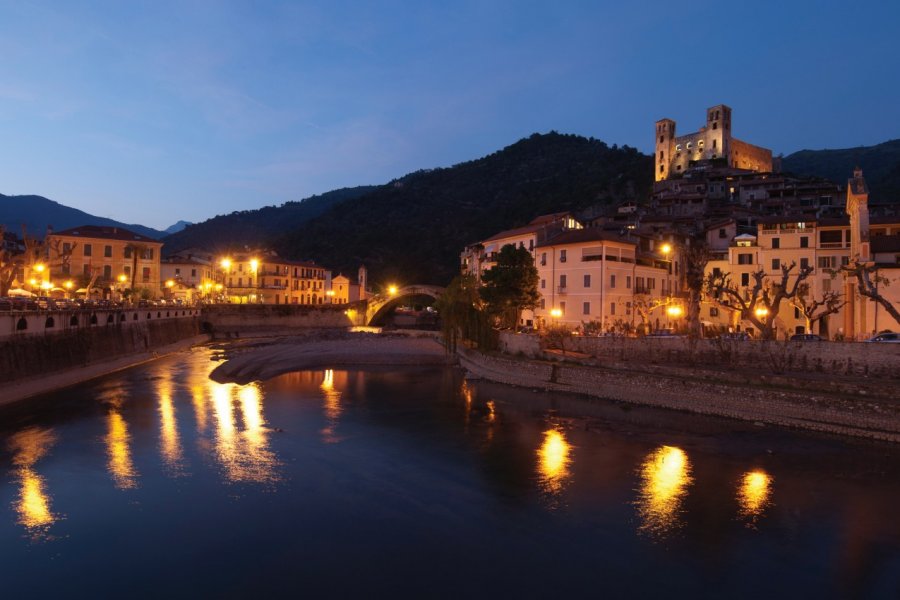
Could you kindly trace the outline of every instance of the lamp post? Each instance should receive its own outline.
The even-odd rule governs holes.
[[[558,308],[554,308],[550,310],[550,314],[553,319],[553,325],[559,324],[558,323],[558,319],[562,316],[562,311]]]
[[[682,307],[677,305],[673,305],[668,307],[666,311],[668,316],[673,320],[677,320],[683,313]]]
[[[250,265],[251,271],[254,281],[254,296],[253,300],[260,303],[259,292],[259,260],[255,258],[250,260]]]

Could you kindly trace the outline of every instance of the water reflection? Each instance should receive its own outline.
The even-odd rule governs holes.
[[[170,474],[177,475],[184,474],[183,453],[180,440],[172,397],[171,380],[167,378],[160,382],[159,391],[160,439],[160,449],[163,461]]]
[[[56,437],[52,430],[35,427],[31,427],[13,435],[8,442],[8,447],[14,454],[12,462],[16,469],[15,474],[18,479],[20,488],[18,500],[15,505],[19,524],[25,527],[33,540],[46,536],[49,528],[57,518],[50,508],[50,496],[46,493],[44,480],[34,469],[35,464],[47,454],[56,441]]]
[[[334,372],[331,368],[324,371],[323,378],[320,388],[324,396],[324,405],[327,422],[326,426],[322,430],[323,440],[330,443],[340,441],[335,435],[335,431],[342,411],[340,400],[342,395],[341,391],[335,389]],[[346,371],[343,378],[346,380]]]
[[[234,384],[220,384],[210,381],[213,411],[216,427],[215,451],[217,459],[223,468],[226,478],[232,482],[248,482],[263,483],[276,481],[278,461],[268,446],[268,431],[262,412],[262,396],[260,390],[256,384],[241,386]],[[239,401],[241,419],[244,427],[243,431],[238,430],[234,406],[235,400]]]
[[[738,489],[739,514],[741,518],[746,519],[749,525],[753,525],[766,509],[770,502],[772,477],[762,470],[754,470],[744,474],[741,479],[741,483]]]
[[[132,461],[130,447],[130,437],[127,424],[117,408],[112,408],[107,416],[107,431],[106,441],[108,461],[108,470],[113,478],[114,484],[118,489],[132,489],[137,487],[138,473]]]
[[[637,503],[639,516],[641,520],[640,531],[661,538],[681,526],[680,512],[688,487],[692,483],[690,463],[684,451],[676,447],[662,446],[649,454],[643,462],[640,470],[641,486]]]
[[[537,451],[538,461],[538,469],[540,476],[540,486],[544,492],[553,495],[557,495],[561,492],[564,485],[570,476],[569,468],[571,461],[570,455],[571,447],[562,432],[557,429],[552,429],[544,432],[544,442]]]

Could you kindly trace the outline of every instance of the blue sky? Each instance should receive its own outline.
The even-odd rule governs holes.
[[[472,2],[240,2],[179,0],[175,2],[0,2],[0,193],[39,194],[97,215],[163,228],[181,219],[198,222],[218,214],[297,200],[338,187],[383,183],[413,170],[450,165],[488,154],[532,133],[558,130],[652,151],[653,121],[664,116],[676,119],[683,133],[701,126],[705,108],[723,102],[733,107],[735,136],[786,154],[804,148],[833,148],[873,144],[900,136],[900,2],[685,2],[676,12],[665,2],[492,1]]]

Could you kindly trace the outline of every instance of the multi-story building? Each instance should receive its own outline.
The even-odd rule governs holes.
[[[759,172],[773,172],[773,163],[771,150],[744,142],[732,136],[731,127],[731,108],[722,104],[707,109],[706,125],[695,132],[680,136],[676,136],[676,122],[671,119],[662,119],[656,122],[656,163],[655,180],[660,181],[683,175],[688,169],[702,163],[717,164],[722,166]]]
[[[893,302],[900,302],[900,257],[889,249],[900,245],[900,217],[869,217],[867,207],[868,193],[861,171],[857,171],[848,186],[846,208],[847,216],[840,218],[820,218],[791,215],[759,218],[756,234],[741,234],[733,237],[726,256],[719,255],[707,265],[707,274],[730,273],[732,283],[747,296],[754,284],[753,274],[762,270],[769,285],[782,281],[782,266],[795,264],[787,285],[793,286],[800,269],[812,268],[807,280],[809,301],[822,299],[827,292],[841,293],[845,304],[839,312],[818,320],[810,333],[816,333],[827,339],[838,336],[850,339],[860,339],[886,327],[896,327],[896,323],[877,304],[858,294],[856,279],[840,273],[840,269],[856,259],[865,264],[876,264],[879,268],[879,276],[888,282],[888,286],[881,285],[880,293]],[[701,310],[701,318],[717,325],[738,330],[749,330],[753,327],[737,312],[724,309],[708,298]],[[782,302],[778,315],[772,315],[778,330],[789,334],[806,332],[806,319],[795,302]]]
[[[196,256],[192,254],[176,254],[168,257],[161,262],[161,275],[165,291],[188,302],[205,298],[211,300],[215,293],[215,269],[210,259],[203,256]]]
[[[236,254],[221,258],[218,263],[222,289],[218,291],[230,302],[239,303],[308,304],[323,304],[329,301],[327,292],[330,288],[331,272],[313,262],[293,261],[281,258],[270,252],[259,251]]]
[[[112,227],[88,225],[56,232],[48,232],[47,239],[49,276],[54,282],[75,281],[77,286],[88,286],[100,289],[105,296],[115,296],[126,289],[146,289],[151,297],[159,297],[161,289],[160,253],[162,242],[119,227]]]
[[[672,326],[683,313],[681,298],[682,252],[679,245],[659,239],[642,238],[634,235],[621,236],[594,228],[566,231],[536,245],[539,278],[540,304],[534,312],[538,326],[557,323],[573,327],[589,322],[597,322],[603,331],[631,329],[643,325],[655,329]]]

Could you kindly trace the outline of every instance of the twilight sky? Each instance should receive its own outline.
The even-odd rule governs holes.
[[[723,102],[733,107],[735,136],[786,154],[799,150],[867,145],[900,137],[900,3],[893,1],[682,2],[676,12],[671,2],[520,1],[294,2],[255,1],[39,2],[0,0],[0,194],[39,194],[97,215],[162,228],[182,219],[198,222],[219,214],[297,200],[338,187],[383,183],[413,170],[449,165],[486,155],[536,131],[575,133],[652,152],[654,120],[673,117],[682,133],[696,130],[703,123],[705,108]]]

